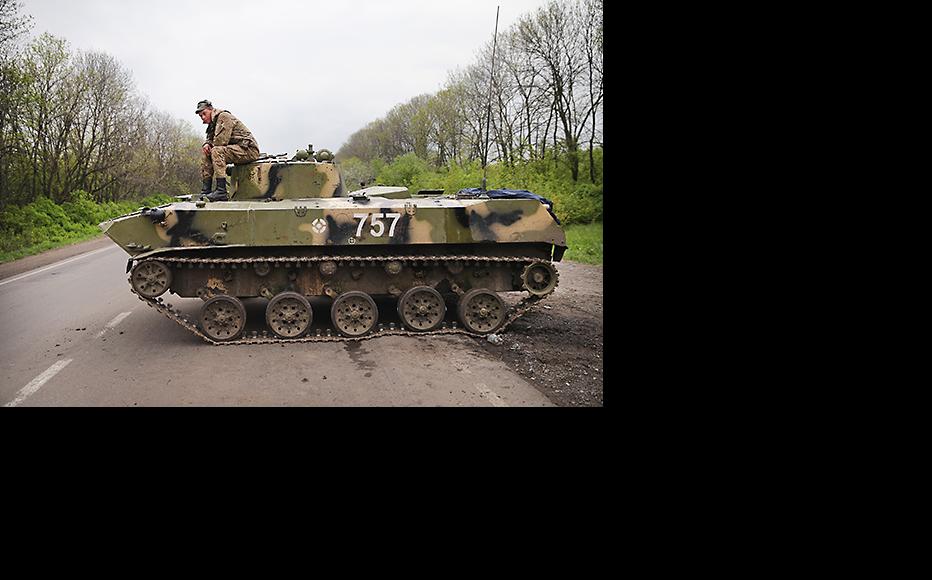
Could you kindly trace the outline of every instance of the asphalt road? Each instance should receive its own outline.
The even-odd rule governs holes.
[[[0,405],[5,406],[526,406],[552,406],[551,402],[533,385],[482,351],[476,340],[465,336],[415,337],[381,337],[359,342],[274,345],[211,346],[144,304],[130,291],[125,270],[127,255],[112,243],[95,240],[55,257],[68,256],[52,264],[28,263],[35,268],[23,272],[23,265],[0,272],[0,312]],[[202,301],[168,296],[166,300],[194,317]],[[247,301],[248,317],[252,320],[263,318],[263,300]]]

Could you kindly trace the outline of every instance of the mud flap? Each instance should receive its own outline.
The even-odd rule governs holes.
[[[562,246],[558,246],[554,245],[553,248],[553,261],[560,262],[567,248]]]

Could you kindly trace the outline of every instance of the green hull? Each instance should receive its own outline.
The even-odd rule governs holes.
[[[543,204],[535,200],[513,199],[501,200],[434,198],[392,199],[377,197],[356,200],[348,197],[337,197],[273,202],[217,202],[198,207],[195,203],[182,202],[160,207],[164,214],[159,221],[141,211],[101,223],[101,229],[132,257],[139,258],[178,249],[233,247],[341,247],[466,244],[498,243],[503,244],[539,243],[566,248],[565,234]]]

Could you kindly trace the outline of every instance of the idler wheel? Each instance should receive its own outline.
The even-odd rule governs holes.
[[[299,293],[287,291],[278,294],[271,299],[266,309],[266,323],[273,333],[283,338],[296,338],[304,335],[311,326],[313,319],[312,307],[307,299]]]
[[[406,291],[399,300],[397,308],[399,316],[406,327],[414,331],[430,331],[436,329],[443,321],[446,311],[445,301],[438,291],[428,286],[417,286]]]
[[[468,331],[478,334],[487,334],[493,332],[501,325],[505,318],[505,304],[497,294],[487,289],[478,288],[469,291],[459,300],[458,311],[460,320]]]
[[[335,299],[331,309],[331,319],[334,326],[337,330],[346,336],[355,337],[364,335],[374,328],[378,319],[378,309],[373,299],[366,293],[359,291],[350,291],[342,294]]]
[[[172,281],[172,273],[168,266],[162,262],[155,260],[148,260],[138,263],[133,269],[131,275],[131,284],[133,288],[137,293],[146,298],[152,299],[162,294],[169,289]]]
[[[552,264],[545,262],[537,262],[527,266],[523,271],[521,277],[524,287],[531,295],[542,297],[547,295],[553,291],[557,284],[558,279],[558,275]]]
[[[240,300],[234,297],[225,295],[219,295],[207,300],[202,307],[199,320],[201,329],[211,339],[218,341],[232,340],[238,338],[245,328],[246,316],[245,308]]]

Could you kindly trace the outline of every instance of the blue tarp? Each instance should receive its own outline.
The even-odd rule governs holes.
[[[547,206],[548,211],[553,217],[558,224],[561,224],[553,210],[553,202],[544,197],[526,190],[499,189],[484,191],[480,188],[463,188],[456,193],[459,195],[476,196],[485,195],[493,199],[535,199]]]

